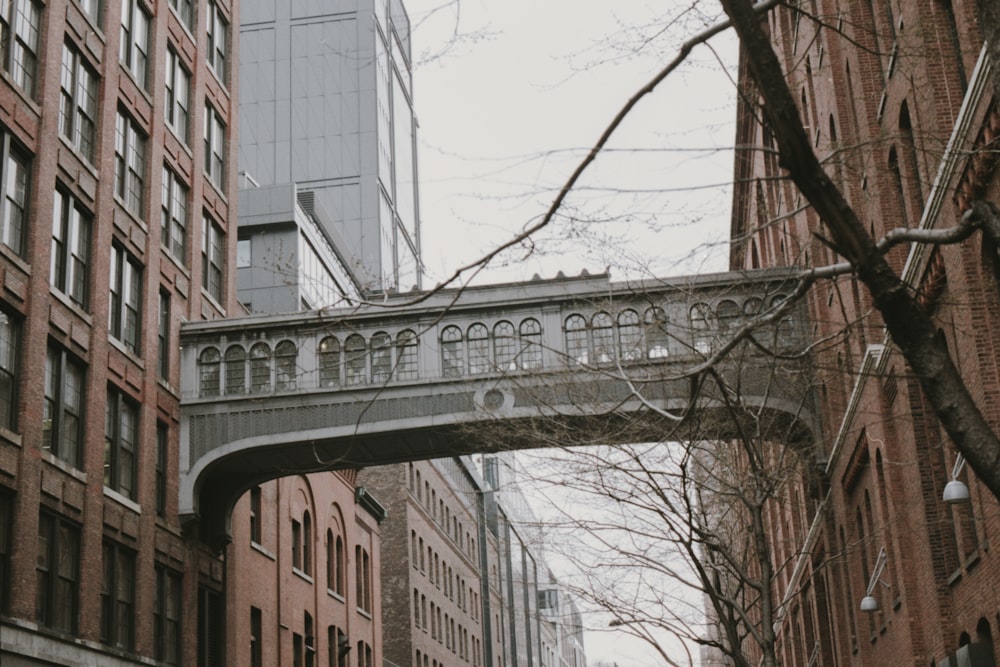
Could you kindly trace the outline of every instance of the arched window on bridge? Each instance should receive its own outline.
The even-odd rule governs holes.
[[[564,326],[564,333],[567,359],[573,361],[584,364],[589,363],[589,353],[587,325],[585,318],[577,313],[566,318]]]
[[[462,333],[461,329],[456,326],[448,326],[442,331],[441,338],[441,353],[442,375],[445,377],[458,377],[463,374],[464,360]]]
[[[500,321],[494,325],[493,331],[494,345],[494,360],[497,370],[502,372],[516,369],[515,360],[517,352],[517,344],[514,326],[508,321]]]
[[[392,369],[392,343],[391,338],[387,332],[377,332],[371,336],[370,351],[372,379],[373,382],[385,382],[389,379]]]
[[[643,320],[647,359],[662,359],[668,356],[667,316],[662,308],[654,306],[646,309]]]
[[[348,385],[362,384],[367,382],[367,375],[366,370],[367,364],[366,355],[367,347],[365,339],[361,335],[353,334],[346,339],[344,348],[345,358],[345,383]]]
[[[418,377],[418,351],[416,334],[411,330],[403,330],[397,334],[396,341],[397,356],[396,367],[396,375],[398,379],[403,380],[414,379]]]
[[[340,356],[341,348],[339,339],[333,336],[324,337],[320,342],[318,352],[319,382],[321,387],[330,387],[337,386],[340,381]]]
[[[702,354],[707,354],[711,351],[712,339],[711,328],[714,323],[714,314],[709,306],[704,303],[696,303],[690,308],[689,316],[693,339],[692,343],[695,351]]]
[[[250,351],[250,371],[251,393],[262,393],[270,391],[271,387],[271,352],[268,345],[262,342],[254,345]]]
[[[280,391],[294,390],[296,386],[297,368],[297,352],[295,344],[289,340],[279,342],[275,349],[276,367],[276,389]]]
[[[741,316],[741,307],[734,301],[726,299],[720,302],[717,307],[716,312],[716,321],[718,325],[717,338],[719,346],[725,343],[737,327]]]
[[[209,347],[203,350],[199,357],[200,385],[200,395],[204,397],[213,396],[218,396],[220,388],[220,354],[217,348]]]
[[[743,311],[744,316],[752,318],[762,313],[764,309],[764,304],[763,300],[757,297],[750,297],[744,302]]]
[[[794,324],[788,313],[775,324],[775,338],[773,344],[777,349],[787,351],[795,348],[799,343]],[[780,307],[787,297],[785,294],[779,294],[772,297],[770,301],[770,308],[773,309]]]
[[[618,315],[619,359],[623,361],[638,360],[643,358],[642,332],[638,312],[628,309],[623,311]]]
[[[518,359],[518,365],[523,369],[537,369],[542,367],[542,355],[541,336],[542,330],[539,321],[533,318],[529,318],[522,321],[519,326],[520,344],[521,348]]]
[[[225,385],[224,390],[226,395],[238,395],[246,393],[246,352],[241,345],[232,345],[226,350],[225,357]]]
[[[593,358],[596,363],[609,363],[614,361],[615,350],[613,320],[609,314],[603,311],[597,313],[593,316],[592,323]]]
[[[490,372],[491,362],[489,340],[489,333],[487,327],[481,323],[475,323],[469,326],[467,334],[469,373],[473,375]]]

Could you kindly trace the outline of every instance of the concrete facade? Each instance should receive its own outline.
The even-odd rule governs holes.
[[[784,563],[773,586],[786,605],[778,632],[782,665],[995,665],[1000,627],[1000,563],[989,543],[1000,527],[1000,505],[969,471],[956,466],[956,454],[906,365],[887,339],[866,291],[846,276],[812,290],[810,304],[815,337],[836,341],[817,357],[823,434],[817,443],[825,484],[818,495],[800,487],[801,504],[785,506],[772,521],[776,563]],[[848,0],[812,0],[800,11],[781,6],[767,14],[768,25],[804,122],[828,171],[876,238],[897,227],[953,227],[975,197],[996,201],[1000,187],[992,154],[1000,125],[989,64],[981,57],[982,37],[975,18],[975,3],[966,1],[877,3]],[[1000,386],[1000,303],[996,251],[977,234],[959,245],[893,249],[887,259],[916,291],[939,325],[976,401],[995,428],[1000,427],[996,396]],[[816,236],[824,231],[814,212],[801,204],[771,151],[738,151],[733,219],[732,268],[832,264],[839,257]],[[770,132],[753,118],[753,109],[743,100],[739,112],[736,145],[774,149]],[[969,485],[971,501],[953,505],[943,503],[944,486],[955,476]],[[858,605],[872,583],[878,610],[864,613]],[[886,564],[879,578],[874,574],[882,549]],[[751,91],[745,69],[740,82]],[[809,12],[829,19],[815,23]]]

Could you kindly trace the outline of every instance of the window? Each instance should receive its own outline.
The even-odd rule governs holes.
[[[348,658],[351,648],[348,636],[340,629],[335,626],[328,626],[327,636],[328,640],[328,667],[347,667],[348,663]]]
[[[261,486],[254,486],[250,491],[250,537],[252,542],[258,544],[262,544],[262,531],[261,527],[262,515],[262,507]]]
[[[250,349],[250,371],[251,393],[262,393],[270,391],[271,385],[271,371],[270,367],[271,355],[270,348],[264,343],[257,343]]]
[[[222,189],[225,183],[225,127],[220,116],[211,105],[206,104],[204,126],[204,169],[210,180],[217,188]]]
[[[260,609],[255,607],[251,607],[250,614],[250,667],[263,667],[262,654],[262,613]]]
[[[147,90],[147,84],[150,24],[151,18],[147,11],[138,0],[123,0],[121,12],[121,26],[120,59],[122,63],[135,79],[140,87]]]
[[[338,385],[340,380],[339,374],[340,358],[340,345],[339,340],[335,337],[330,336],[325,338],[320,342],[319,349],[319,362],[320,386],[325,387],[330,387]]]
[[[243,347],[239,345],[233,345],[226,349],[225,358],[225,393],[228,395],[237,395],[246,393],[246,353]]]
[[[36,93],[39,41],[42,8],[33,0],[0,0],[0,47],[3,69],[9,72],[14,83],[30,97],[34,98]]]
[[[10,136],[5,132],[0,135],[0,150],[2,150],[0,176],[0,189],[4,195],[0,203],[0,241],[22,257],[26,257],[27,207],[31,159]]]
[[[91,21],[100,26],[101,12],[103,0],[78,0],[79,5],[83,11]]]
[[[296,385],[297,369],[297,352],[294,342],[285,340],[278,343],[275,349],[276,390],[281,391],[286,391],[295,389]]]
[[[357,661],[358,667],[374,667],[373,654],[372,647],[363,641],[359,641],[357,644]]]
[[[170,5],[175,11],[186,27],[190,28],[192,24],[193,12],[193,0],[168,0]]]
[[[217,303],[221,304],[223,296],[224,234],[222,230],[206,213],[203,218],[202,265],[202,287]]]
[[[361,384],[367,382],[366,365],[366,341],[361,335],[353,334],[345,342],[345,378],[346,384],[350,385]]]
[[[302,524],[296,519],[292,519],[291,524],[291,531],[292,565],[294,569],[301,570],[302,558]]]
[[[442,374],[445,377],[458,377],[463,374],[464,358],[464,354],[462,346],[462,330],[455,326],[448,326],[442,331],[441,338],[441,352]]]
[[[219,8],[214,0],[207,0],[207,16],[206,25],[208,38],[207,57],[208,64],[223,83],[227,81],[226,59],[227,41],[229,25]]]
[[[106,414],[106,428],[104,462],[104,485],[130,499],[135,499],[136,461],[138,438],[138,406],[126,398],[117,388],[109,387]]]
[[[19,366],[21,339],[21,321],[0,310],[0,426],[14,431],[17,426],[18,381],[21,370]]]
[[[392,369],[392,345],[390,336],[384,332],[378,332],[372,335],[370,352],[371,362],[372,382],[384,382],[389,379]]]
[[[189,140],[190,110],[190,85],[191,75],[183,65],[176,51],[172,48],[168,48],[166,59],[165,123],[187,144]]]
[[[404,330],[397,334],[396,341],[397,351],[396,374],[398,379],[402,380],[415,379],[418,375],[417,338],[414,332],[410,330]]]
[[[157,420],[156,427],[156,452],[155,475],[156,510],[158,516],[165,516],[167,505],[167,483],[169,444],[169,432],[167,424]]]
[[[611,316],[603,311],[595,314],[592,320],[592,336],[594,351],[594,360],[598,363],[608,363],[613,361],[615,349],[614,342],[614,331]]]
[[[59,131],[86,160],[93,163],[96,131],[98,79],[96,72],[86,64],[74,47],[67,43],[63,45],[62,62]]]
[[[43,512],[39,514],[38,535],[38,548],[36,562],[36,621],[46,628],[70,634],[76,634],[79,599],[80,534],[77,526],[53,514]]]
[[[629,309],[619,313],[617,320],[619,335],[619,359],[625,361],[642,359],[642,332],[639,323],[639,316],[637,312]]]
[[[197,660],[198,667],[222,667],[223,659],[225,638],[223,620],[223,598],[220,593],[207,587],[201,586],[198,592],[198,622],[197,639],[198,643]]]
[[[470,325],[467,331],[469,373],[472,375],[489,372],[490,367],[489,333],[486,326],[480,323]]]
[[[541,368],[542,364],[541,329],[540,323],[536,319],[530,318],[522,321],[519,326],[520,348],[518,364],[521,369],[534,369]]]
[[[497,370],[502,372],[510,370],[513,370],[516,351],[515,331],[513,325],[507,321],[501,321],[494,325],[493,331],[494,345],[494,362]]]
[[[315,634],[313,617],[308,612],[304,612],[304,634],[305,656],[305,667],[314,667],[315,661]]]
[[[62,292],[78,305],[85,308],[88,304],[88,289],[91,223],[91,216],[81,208],[71,195],[61,189],[57,189],[53,214],[53,236],[51,253],[50,282],[52,286]]]
[[[169,380],[170,366],[170,331],[171,319],[170,296],[166,290],[162,289],[159,291],[158,306],[157,355],[157,369],[158,377],[163,380]]]
[[[146,138],[133,120],[119,109],[116,121],[115,169],[115,194],[130,212],[141,218],[143,214],[143,183],[145,170]]]
[[[101,593],[101,643],[128,650],[134,649],[135,586],[135,553],[113,542],[105,541],[103,545],[103,583]]]
[[[200,393],[202,397],[218,396],[220,388],[220,365],[221,359],[219,351],[216,348],[210,347],[205,349],[200,353],[198,366],[200,377],[199,381]]]
[[[161,233],[161,246],[182,264],[186,266],[187,246],[187,225],[188,215],[187,210],[188,190],[186,186],[172,170],[164,166],[162,174]]]
[[[312,551],[313,539],[311,515],[309,511],[305,511],[303,515],[302,528],[302,549],[301,570],[308,575],[312,575]]]
[[[359,545],[355,547],[356,585],[356,604],[359,609],[366,612],[371,612],[372,608],[371,603],[372,599],[371,582],[372,573],[369,553]]]
[[[667,323],[667,316],[661,307],[651,307],[644,312],[644,331],[646,343],[646,353],[649,359],[659,359],[668,357],[668,337],[666,329]]]
[[[337,594],[342,596],[345,592],[345,579],[346,575],[345,548],[343,539],[338,533],[333,539],[333,549],[332,574],[328,586]]]
[[[9,613],[10,593],[13,587],[11,576],[11,561],[13,549],[13,495],[0,494],[0,613]]]
[[[109,332],[111,336],[123,343],[128,350],[137,354],[140,347],[140,336],[141,332],[140,321],[141,314],[140,305],[142,286],[142,267],[122,247],[114,242],[111,253],[109,305]]]
[[[584,364],[588,363],[589,359],[588,344],[588,335],[586,322],[585,318],[577,314],[568,316],[565,322],[565,335],[566,353],[568,361],[575,361]]]
[[[43,422],[42,449],[73,466],[79,466],[82,454],[83,435],[84,367],[60,348],[50,344],[47,352],[45,374],[45,402],[43,408]]]

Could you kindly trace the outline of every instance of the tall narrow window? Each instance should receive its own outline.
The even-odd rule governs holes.
[[[9,612],[10,604],[10,594],[13,589],[13,583],[11,573],[11,562],[13,551],[13,495],[0,492],[0,613],[5,614]]]
[[[22,371],[20,366],[21,330],[21,321],[0,309],[0,426],[13,431],[17,426],[17,408],[19,378]]]
[[[134,215],[143,218],[145,161],[146,153],[146,138],[134,120],[119,109],[116,119],[115,174],[115,194]]]
[[[137,404],[126,398],[124,394],[116,388],[109,386],[106,413],[106,428],[104,462],[104,485],[131,499],[135,498],[136,469],[135,462],[137,457],[139,412]]]
[[[262,529],[261,525],[262,519],[262,499],[260,486],[253,486],[250,491],[250,537],[252,542],[258,544],[262,544]]]
[[[464,363],[463,338],[461,329],[455,326],[448,326],[441,333],[441,368],[443,377],[457,377],[462,375]]]
[[[140,321],[141,313],[142,269],[138,262],[115,242],[111,252],[109,308],[109,320],[108,325],[110,335],[123,343],[128,350],[137,354],[140,349],[140,336],[141,332]]]
[[[480,323],[475,323],[467,328],[469,374],[474,375],[488,372],[490,370],[491,362],[489,335],[487,327]]]
[[[537,369],[542,367],[541,325],[535,318],[529,318],[522,321],[519,326],[520,350],[518,354],[518,366],[523,369]]]
[[[209,295],[213,299],[219,304],[223,304],[224,247],[224,234],[222,230],[206,213],[203,218],[202,261],[202,287]]]
[[[103,547],[103,561],[104,567],[101,597],[101,642],[110,646],[127,650],[133,650],[135,643],[134,639],[135,631],[135,553],[111,541],[105,541]]]
[[[79,527],[56,515],[41,511],[38,526],[38,547],[36,561],[36,621],[44,627],[68,634],[76,635],[78,625],[80,561],[80,532]]]
[[[385,332],[377,332],[371,336],[371,350],[370,348],[372,381],[375,382],[384,382],[389,379],[392,369],[392,344],[391,337]]]
[[[104,0],[77,0],[77,3],[89,19],[95,24],[100,26],[102,21],[103,15],[102,8],[103,10]]]
[[[313,560],[312,556],[313,540],[313,526],[310,512],[308,510],[303,513],[302,530],[302,551],[301,568],[304,573],[310,575],[312,574],[312,566]]]
[[[222,667],[223,663],[225,636],[223,622],[223,596],[217,591],[201,586],[198,592],[198,611],[197,618],[198,622],[197,639],[198,644],[197,659],[197,667]]]
[[[589,360],[588,329],[586,321],[581,315],[575,314],[568,316],[565,322],[564,330],[567,360],[586,364]]]
[[[396,377],[401,380],[415,379],[418,375],[418,355],[417,338],[415,334],[412,330],[403,330],[397,334],[396,341],[397,358],[396,365]]]
[[[264,393],[271,391],[271,352],[269,347],[264,343],[257,343],[250,349],[250,371],[251,393]]]
[[[335,537],[334,550],[334,569],[333,590],[340,595],[344,595],[345,591],[346,567],[346,555],[344,541],[340,534]]]
[[[203,397],[218,396],[220,389],[220,369],[221,359],[219,351],[213,347],[207,347],[200,353],[198,362],[200,395]]]
[[[190,29],[192,25],[193,11],[193,5],[196,0],[168,0],[170,5],[178,15],[184,25]]]
[[[345,342],[345,382],[349,385],[362,384],[367,381],[366,364],[366,341],[362,336],[355,334],[349,337]]]
[[[207,62],[217,76],[223,83],[227,83],[227,71],[226,67],[227,53],[227,45],[229,25],[225,17],[222,13],[215,0],[207,0],[207,15],[206,26],[208,38],[207,45]]]
[[[666,331],[667,319],[665,311],[658,307],[652,307],[645,310],[643,321],[646,346],[646,354],[649,359],[659,359],[668,357],[668,343],[669,339]]]
[[[594,358],[595,363],[609,363],[614,360],[615,348],[613,322],[610,315],[604,312],[599,312],[592,317],[592,335]]]
[[[0,213],[0,241],[21,257],[26,257],[26,238],[28,221],[27,212],[31,159],[12,138],[10,134],[3,132],[0,136],[2,154],[1,158],[0,186],[3,196]]]
[[[42,7],[35,0],[0,0],[0,55],[3,69],[9,72],[15,84],[19,87],[31,98],[35,98],[37,83],[38,57]]]
[[[84,61],[75,47],[67,43],[63,47],[62,58],[59,133],[89,162],[94,163],[98,91],[98,77],[95,71]]]
[[[162,174],[161,221],[161,247],[183,265],[187,266],[188,188],[170,168],[164,166]]]
[[[50,271],[50,283],[56,289],[62,292],[78,305],[85,308],[88,304],[88,297],[91,221],[90,214],[83,210],[71,195],[61,189],[57,189],[53,214],[53,229]]]
[[[123,0],[121,11],[121,24],[120,59],[125,68],[130,72],[140,87],[147,90],[149,42],[151,16],[138,0]]]
[[[336,337],[328,336],[321,341],[319,347],[319,361],[320,385],[323,387],[330,387],[338,385],[340,381],[340,342]]]
[[[177,52],[172,48],[168,48],[166,57],[165,122],[186,145],[190,140],[189,134],[190,116],[190,84],[191,76],[189,72],[184,66]]]
[[[239,345],[232,345],[225,351],[225,393],[228,395],[238,395],[246,393],[246,353],[243,347]]]
[[[367,551],[359,545],[355,549],[356,585],[356,604],[359,609],[366,612],[371,612],[371,575],[372,577],[370,557]]]
[[[291,519],[291,545],[292,567],[297,570],[302,570],[302,525],[300,521],[296,519]]]
[[[84,366],[76,361],[60,348],[50,344],[47,352],[45,374],[45,401],[43,407],[43,416],[42,449],[73,466],[79,466],[82,456],[83,433],[84,377]]]
[[[493,330],[494,363],[496,371],[505,372],[515,368],[515,359],[517,351],[517,343],[514,326],[509,321],[500,321],[494,325]]]
[[[635,310],[627,309],[619,314],[617,319],[619,339],[619,358],[624,361],[640,359],[643,357],[642,350],[643,346],[642,339],[642,331],[640,327],[639,315]]]
[[[157,359],[157,373],[159,378],[163,380],[169,380],[171,355],[170,354],[170,335],[171,313],[169,292],[161,288],[158,295]]]
[[[156,450],[155,473],[155,493],[156,511],[158,516],[165,516],[167,507],[167,490],[169,443],[169,432],[167,424],[161,421],[156,422]]]
[[[275,375],[276,389],[279,391],[285,391],[292,390],[296,387],[297,369],[297,352],[294,342],[285,340],[278,343],[275,349]]]
[[[225,184],[225,127],[219,114],[211,105],[206,104],[204,122],[204,169],[212,183],[219,189],[223,188]]]
[[[263,628],[262,621],[262,613],[260,609],[255,607],[251,607],[250,620],[250,667],[263,667],[262,654],[262,632]]]

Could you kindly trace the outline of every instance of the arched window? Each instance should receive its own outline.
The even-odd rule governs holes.
[[[345,547],[342,536],[336,535],[334,545],[334,568],[333,589],[336,594],[343,595],[345,591],[345,576],[346,572]]]
[[[448,326],[442,331],[441,338],[441,352],[442,374],[445,377],[458,377],[463,374],[464,358],[464,353],[462,345],[462,330],[456,326]]]
[[[610,315],[604,312],[599,312],[593,316],[591,327],[594,357],[595,363],[609,363],[613,361],[615,351],[613,321]]]
[[[522,321],[519,326],[519,330],[521,350],[519,354],[519,366],[523,369],[536,369],[542,367],[541,326],[538,320],[533,318],[529,318]]]
[[[200,395],[204,397],[213,396],[218,396],[220,389],[220,354],[217,348],[210,347],[205,349],[200,353],[199,360],[200,382]]]
[[[472,375],[489,372],[491,363],[489,344],[489,335],[487,327],[481,323],[475,323],[468,327],[467,334],[469,373]]]
[[[636,311],[628,309],[618,314],[619,356],[622,361],[641,359],[643,347],[639,316]]]
[[[384,382],[388,380],[392,371],[391,344],[391,337],[386,332],[378,332],[372,335],[370,355],[371,356],[372,382]]]
[[[567,359],[573,361],[585,364],[589,362],[587,328],[586,320],[580,314],[573,314],[566,318],[564,326],[564,333]]]
[[[302,559],[302,571],[307,574],[312,574],[312,550],[313,546],[311,514],[307,509],[303,515]]]
[[[275,381],[277,391],[283,391],[292,390],[296,388],[297,364],[297,351],[294,343],[289,340],[279,342],[275,349],[275,355],[276,377]]]
[[[741,310],[737,303],[731,300],[724,300],[719,303],[716,313],[716,318],[720,331],[727,331],[735,327],[739,320],[741,315]]]
[[[764,304],[763,300],[757,297],[749,297],[744,303],[742,311],[744,316],[749,317],[755,317],[763,312]]]
[[[250,349],[250,371],[251,393],[261,393],[270,391],[271,387],[271,351],[267,344],[263,343],[257,343]]]
[[[319,378],[320,386],[325,387],[330,387],[338,385],[340,381],[340,341],[335,337],[329,336],[322,339],[320,343],[318,352]]]
[[[361,335],[353,334],[346,339],[344,348],[345,364],[345,384],[352,385],[362,384],[367,382],[366,364],[366,341]]]
[[[226,349],[225,358],[225,393],[228,395],[237,395],[246,393],[246,353],[243,347],[239,345],[233,345]]]
[[[326,555],[326,576],[327,588],[330,592],[334,590],[336,573],[335,564],[335,549],[334,534],[332,529],[328,529],[326,533],[325,547]]]
[[[703,354],[708,354],[711,350],[711,344],[712,338],[710,329],[714,321],[714,315],[708,305],[704,303],[696,303],[691,308],[689,314],[693,340],[693,346],[696,352]]]
[[[418,355],[417,338],[415,334],[412,330],[403,330],[397,334],[396,341],[397,354],[396,371],[396,377],[401,380],[414,379],[418,377]]]
[[[666,313],[662,308],[654,306],[645,310],[643,321],[646,349],[646,356],[650,359],[661,359],[668,357],[668,337],[666,329],[667,321]]]
[[[494,359],[497,370],[504,371],[513,370],[515,367],[515,358],[517,351],[514,325],[507,321],[501,321],[494,325],[493,331],[494,347]]]

